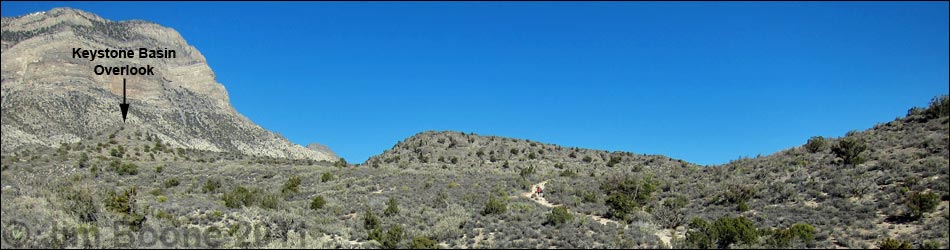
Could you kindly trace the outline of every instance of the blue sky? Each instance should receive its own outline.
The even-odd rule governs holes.
[[[400,2],[67,2],[2,2],[2,16],[15,16],[65,5],[82,9],[112,20],[145,19],[177,30],[204,54],[221,83],[225,85],[237,110],[268,130],[279,132],[297,144],[317,142],[327,145],[350,162],[360,162],[391,147],[398,141],[425,130],[451,130],[512,137],[576,147],[665,155],[701,164],[719,164],[744,156],[764,155],[803,144],[811,135],[841,136],[850,130],[862,130],[904,115],[909,107],[926,105],[931,97],[948,93],[948,2]]]

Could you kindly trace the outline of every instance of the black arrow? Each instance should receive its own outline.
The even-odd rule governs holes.
[[[122,114],[123,122],[126,122],[126,119],[129,108],[129,104],[127,103],[126,102],[126,79],[123,79],[123,101],[120,105],[121,112]]]

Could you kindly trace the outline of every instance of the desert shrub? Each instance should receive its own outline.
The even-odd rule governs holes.
[[[177,178],[170,178],[163,183],[165,188],[175,187],[181,184]]]
[[[377,229],[379,228],[381,223],[379,219],[371,210],[367,209],[364,213],[363,218],[363,223],[364,229],[369,230]]]
[[[586,163],[591,163],[593,160],[590,156],[586,156],[581,160]]]
[[[398,248],[400,242],[403,240],[405,233],[403,229],[400,225],[392,225],[387,232],[383,235],[381,243],[383,248],[388,249],[394,249]]]
[[[321,182],[328,182],[333,180],[334,178],[334,177],[330,172],[326,172],[321,175]]]
[[[766,244],[774,248],[788,248],[793,240],[797,239],[807,244],[813,242],[815,238],[815,228],[809,224],[805,223],[797,223],[789,228],[783,229],[778,229],[769,231],[770,237],[766,240]]]
[[[137,190],[134,186],[122,192],[115,192],[114,190],[110,190],[108,197],[106,201],[106,207],[112,211],[123,214],[130,214],[133,210],[133,206],[135,202],[135,197],[137,193]]]
[[[686,217],[684,207],[688,204],[688,200],[684,195],[678,194],[674,194],[674,195],[663,200],[663,201],[658,208],[654,208],[652,214],[659,223],[666,228],[675,228],[685,223]]]
[[[811,153],[815,153],[822,152],[824,149],[826,145],[826,139],[820,136],[814,136],[809,139],[805,145],[806,150]]]
[[[898,240],[890,238],[887,238],[877,242],[877,247],[880,249],[912,249],[910,242],[901,240]]]
[[[313,210],[317,210],[321,209],[325,206],[326,202],[323,196],[321,195],[313,198],[310,204],[310,208]]]
[[[414,236],[409,247],[411,249],[438,249],[439,247],[437,242],[433,240],[423,236],[416,236],[415,238]]]
[[[77,166],[80,168],[85,168],[89,165],[88,164],[89,157],[87,153],[83,152],[80,156],[80,158],[77,163]]]
[[[95,222],[98,218],[98,211],[95,200],[90,190],[85,188],[76,189],[71,187],[60,189],[60,193],[64,200],[64,210],[68,213],[78,218],[82,222]]]
[[[747,219],[742,217],[730,217],[722,217],[715,221],[712,226],[718,248],[727,248],[731,245],[736,243],[749,244],[754,243],[758,237],[758,232],[753,223]]]
[[[844,161],[845,164],[850,165],[857,165],[862,163],[866,160],[860,154],[868,148],[868,147],[864,141],[849,136],[841,139],[838,143],[832,146],[832,152]]]
[[[521,176],[522,180],[526,180],[532,175],[536,173],[536,167],[532,165],[533,166],[525,167],[519,167],[519,175]]]
[[[398,204],[395,198],[391,197],[388,201],[387,203],[387,207],[384,212],[385,217],[386,216],[391,216],[396,215],[399,213],[399,209]]]
[[[383,240],[383,231],[381,228],[377,227],[378,228],[374,228],[368,232],[368,239],[371,240],[378,242],[382,242]]]
[[[297,193],[300,185],[301,184],[301,180],[300,176],[296,175],[292,176],[286,181],[281,190],[281,194],[288,195]]]
[[[566,207],[562,206],[553,207],[547,218],[547,222],[556,226],[559,226],[567,223],[573,220],[573,215],[568,211]]]
[[[924,241],[920,244],[919,249],[941,249],[942,246],[940,242],[936,241],[931,241],[927,240],[929,241]]]
[[[346,167],[348,164],[345,159],[341,157],[339,160],[334,163],[334,166],[340,168]]]
[[[744,203],[750,200],[754,196],[756,192],[756,188],[752,186],[733,183],[726,186],[724,191],[722,194],[723,201],[730,204],[737,204]]]
[[[621,162],[622,158],[623,157],[615,156],[610,156],[610,158],[608,162],[606,164],[607,167],[612,167]]]
[[[225,202],[225,206],[232,208],[239,208],[243,206],[251,206],[254,201],[254,194],[248,189],[242,186],[239,186],[234,188],[231,192],[226,193],[222,196],[222,200]]]
[[[906,200],[906,205],[910,210],[911,214],[913,218],[921,218],[927,213],[933,212],[936,208],[940,201],[940,197],[936,193],[930,192],[914,192],[909,194],[908,198]]]
[[[486,205],[482,212],[482,215],[500,214],[504,214],[507,210],[507,204],[499,198],[491,197],[486,203]]]
[[[111,149],[110,151],[110,155],[114,157],[120,158],[124,155],[126,151],[124,147],[120,145],[117,145],[117,146]]]
[[[803,241],[807,243],[811,242],[815,239],[815,235],[816,229],[812,225],[805,223],[795,223],[789,230],[791,231],[792,235]]]
[[[575,171],[568,169],[564,169],[559,175],[559,176],[564,177],[573,178],[578,176],[579,175]]]
[[[280,198],[278,195],[274,194],[263,194],[262,196],[261,194],[259,206],[262,208],[269,209],[277,209],[279,202]]]
[[[737,211],[740,212],[745,212],[750,210],[751,209],[747,202],[743,201],[742,201],[738,203],[737,207]]]
[[[608,207],[608,217],[623,220],[627,220],[632,213],[644,205],[652,199],[652,194],[656,189],[657,183],[649,178],[638,178],[624,177],[622,178],[610,179],[602,183],[600,189],[607,194],[608,198],[604,201]]]
[[[121,192],[110,191],[105,203],[108,209],[121,215],[121,222],[128,225],[134,231],[138,231],[146,219],[145,215],[142,212],[138,211],[135,205],[136,201],[137,189],[136,187],[131,187]]]
[[[206,180],[202,187],[202,192],[207,193],[215,193],[220,188],[221,184],[219,180],[213,178],[211,179]]]
[[[923,112],[927,117],[932,119],[937,118],[950,116],[950,98],[946,95],[942,95],[944,96],[934,97],[931,101],[929,107]]]
[[[758,238],[758,231],[752,222],[745,218],[741,217],[730,217],[721,217],[711,224],[700,218],[694,218],[689,224],[689,230],[687,231],[686,244],[690,247],[702,249],[711,249],[714,245],[718,248],[727,248],[731,245],[739,243],[748,245],[754,243]]]
[[[710,224],[704,220],[700,218],[694,218],[689,224],[689,228],[686,234],[686,244],[689,248],[704,249],[709,249],[713,248],[714,238],[713,239],[714,233]]]
[[[135,175],[138,173],[137,168],[138,170],[138,166],[132,163],[124,163],[124,165],[121,161],[117,160],[113,160],[109,165],[109,170],[113,171],[120,175]]]

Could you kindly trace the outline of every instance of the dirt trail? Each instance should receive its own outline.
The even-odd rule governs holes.
[[[532,185],[529,191],[521,194],[524,197],[537,203],[542,206],[551,208],[562,205],[556,205],[549,202],[542,196],[534,196],[535,191],[539,186],[543,191],[545,188],[545,184],[549,181],[544,181],[539,183]],[[608,219],[600,216],[594,215],[587,215],[574,212],[570,212],[577,215],[581,215],[589,217],[601,224],[606,225],[609,223],[614,223],[618,225],[622,225],[617,221]],[[658,230],[655,234],[660,240],[668,246],[670,246],[671,236],[671,230]],[[626,228],[629,226],[625,226],[625,230]]]

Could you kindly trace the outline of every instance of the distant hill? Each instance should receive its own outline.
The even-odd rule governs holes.
[[[645,155],[626,152],[616,152],[560,146],[527,140],[449,131],[425,131],[399,142],[392,148],[379,155],[370,157],[364,164],[374,166],[382,165],[406,168],[440,168],[461,169],[468,168],[481,169],[486,168],[516,170],[516,168],[533,166],[540,171],[571,169],[581,171],[585,174],[609,168],[626,169],[633,171],[641,171],[645,168],[683,168],[697,165],[659,155]]]
[[[410,169],[439,168],[453,170],[480,169],[502,169],[516,173],[523,168],[535,166],[538,180],[547,180],[547,201],[564,205],[577,212],[609,218],[613,217],[608,199],[614,197],[603,187],[627,178],[650,178],[658,186],[654,196],[629,218],[652,221],[680,237],[673,245],[683,247],[702,247],[684,236],[695,230],[687,226],[691,217],[713,220],[726,216],[748,217],[757,227],[779,229],[788,228],[797,223],[806,223],[819,229],[815,241],[780,246],[829,248],[836,247],[863,248],[876,247],[880,240],[889,237],[920,243],[929,242],[947,242],[948,198],[948,168],[948,119],[948,97],[942,96],[933,99],[929,107],[909,109],[907,116],[874,127],[866,131],[853,131],[840,138],[814,137],[803,145],[758,158],[741,158],[722,165],[704,167],[667,157],[564,147],[526,140],[443,131],[423,132],[406,139],[380,155],[371,157],[365,164]],[[927,218],[913,219],[907,203],[914,193],[934,193],[941,200]],[[666,206],[677,199],[686,201],[680,209]],[[761,236],[763,247],[771,236]]]

